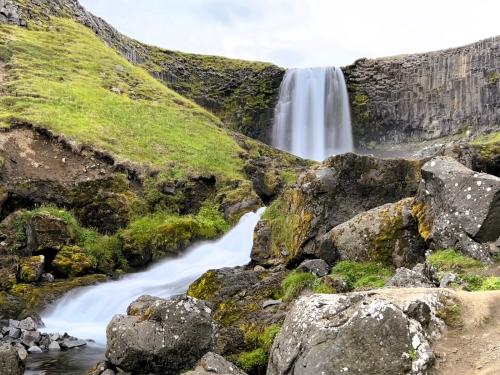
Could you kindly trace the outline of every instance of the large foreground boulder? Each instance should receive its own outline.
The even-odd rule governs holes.
[[[299,374],[306,375],[370,374],[375,375],[398,374],[423,374],[433,362],[434,357],[428,340],[439,335],[443,327],[442,321],[435,316],[437,311],[450,292],[442,290],[407,289],[354,293],[339,295],[313,295],[299,299],[288,315],[280,332],[274,342],[271,350],[267,375]]]
[[[5,375],[22,375],[24,372],[24,364],[18,354],[17,350],[9,344],[5,343],[6,344],[0,344],[0,374]]]
[[[420,185],[416,204],[413,210],[418,219],[420,233],[432,249],[455,248],[474,258],[484,261],[490,261],[489,247],[488,242],[495,242],[500,236],[500,178],[487,174],[475,172],[467,168],[450,157],[436,157],[422,166],[422,180]]]
[[[417,223],[412,214],[413,198],[408,198],[395,203],[390,203],[359,214],[350,220],[337,226],[321,238],[320,245],[315,247],[316,255],[331,263],[338,259],[342,260],[365,261],[374,261],[398,267],[407,266],[412,266],[424,259],[426,246],[418,231]]]
[[[271,206],[265,215],[265,219],[256,229],[254,246],[251,256],[254,263],[266,266],[273,264],[276,259],[287,262],[291,262],[296,266],[311,254],[316,253],[320,238],[336,226],[367,210],[389,203],[393,203],[405,198],[415,196],[420,178],[420,165],[419,161],[399,159],[390,160],[352,154],[346,154],[327,159],[320,165],[309,169],[299,177],[296,185],[285,190]]]
[[[211,316],[211,311],[204,302],[190,297],[180,296],[169,300],[148,296],[142,296],[130,305],[127,311],[127,315],[116,315],[107,327],[107,350],[106,355],[109,362],[120,369],[137,375],[148,374],[174,375],[194,367],[197,361],[206,353],[214,349],[217,335],[217,327]]]

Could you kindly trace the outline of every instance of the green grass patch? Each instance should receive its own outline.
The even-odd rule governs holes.
[[[464,274],[460,275],[460,279],[464,282],[468,290],[473,291],[487,291],[500,290],[500,277],[492,276],[483,276],[472,274]]]
[[[342,278],[347,284],[350,289],[369,288],[382,288],[388,280],[394,275],[394,272],[388,267],[378,263],[370,262],[340,261],[333,268],[331,272],[331,276],[336,276]]]
[[[175,175],[187,175],[191,173],[212,173],[225,178],[242,178],[243,163],[239,156],[241,149],[225,130],[220,127],[220,120],[190,101],[177,94],[153,78],[144,70],[131,64],[94,35],[91,30],[69,19],[52,18],[48,28],[27,29],[9,25],[0,25],[0,52],[5,56],[7,49],[11,54],[8,73],[7,94],[0,99],[0,122],[26,122],[43,126],[85,144],[89,144],[110,152],[122,159],[168,169]]]
[[[290,273],[282,282],[283,294],[283,301],[291,301],[299,296],[302,291],[308,288],[312,288],[317,278],[317,277],[312,274],[308,272],[304,272],[295,270]]]
[[[447,272],[452,271],[458,272],[462,270],[474,268],[479,268],[483,266],[481,262],[472,258],[466,256],[460,253],[453,249],[446,249],[433,252],[427,257],[427,261],[439,271],[443,272]]]
[[[265,370],[267,366],[268,355],[262,348],[258,348],[251,351],[241,353],[234,357],[233,359],[236,365],[246,372],[250,374],[265,374]]]

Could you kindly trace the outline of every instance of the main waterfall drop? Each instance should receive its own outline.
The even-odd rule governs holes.
[[[276,106],[273,131],[273,146],[301,157],[321,161],[329,156],[353,151],[353,144],[349,100],[345,80],[341,69],[334,67],[291,69],[287,71],[280,88],[279,100]]]

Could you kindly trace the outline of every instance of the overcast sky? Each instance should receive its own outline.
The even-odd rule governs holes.
[[[378,57],[406,53],[421,52],[462,45],[500,34],[500,0],[420,0],[416,1],[394,0],[168,0],[79,0],[86,8],[109,22],[120,31],[140,41],[170,49],[254,60],[269,61],[285,67],[347,65],[362,57]]]

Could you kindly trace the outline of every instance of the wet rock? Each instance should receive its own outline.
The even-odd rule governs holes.
[[[60,345],[61,348],[66,349],[71,349],[84,346],[87,345],[87,342],[83,340],[68,338],[66,339],[64,339]]]
[[[11,338],[16,339],[20,338],[21,336],[21,331],[19,328],[13,327],[8,327],[5,332],[6,335]]]
[[[57,341],[53,341],[48,345],[47,349],[50,351],[60,351],[61,349],[61,347]]]
[[[309,260],[306,260],[301,263],[298,268],[300,270],[305,272],[309,272],[317,276],[317,277],[321,277],[325,276],[329,273],[330,269],[330,267],[324,260],[320,259],[313,259]]]
[[[39,213],[41,214],[34,214],[29,221],[27,227],[27,233],[28,247],[33,254],[39,251],[55,249],[60,249],[61,247],[70,243],[72,239],[72,237],[64,221],[51,215]]]
[[[41,353],[44,351],[38,346],[31,346],[28,348],[28,352],[32,354],[35,353]]]
[[[24,372],[24,364],[15,348],[14,348],[9,344],[0,344],[0,369],[2,370],[2,374],[9,375],[22,375]]]
[[[487,262],[491,261],[488,242],[496,241],[500,234],[500,178],[487,174],[475,172],[467,168],[450,157],[436,157],[422,166],[422,180],[420,185],[416,203],[413,210],[418,219],[420,233],[432,249],[455,248],[476,259]]]
[[[237,366],[223,358],[223,357],[213,352],[209,352],[202,357],[193,371],[186,372],[185,375],[208,375],[212,374],[231,375],[246,375],[246,373],[237,367]]]
[[[405,268],[398,268],[395,275],[385,284],[385,287],[412,288],[410,287],[435,287],[434,283],[421,273]]]
[[[159,373],[166,374],[177,374],[182,370],[192,368],[198,359],[214,348],[216,343],[217,327],[210,315],[211,311],[204,302],[193,298],[181,296],[168,300],[147,296],[142,296],[128,307],[128,315],[116,315],[107,327],[107,337],[108,345],[106,355],[110,363],[124,370],[139,374]]]
[[[426,246],[418,231],[417,223],[412,214],[413,198],[408,198],[395,203],[390,203],[359,214],[350,220],[337,226],[321,238],[317,254],[332,262],[337,259],[359,261],[374,261],[399,267],[406,266],[413,266],[418,262],[424,260]]]
[[[304,375],[315,374],[334,375],[346,372],[365,374],[420,374],[425,372],[433,362],[434,357],[429,344],[429,339],[434,338],[440,334],[443,324],[436,316],[437,309],[441,306],[440,300],[447,297],[447,293],[437,290],[417,293],[409,289],[407,293],[396,295],[385,292],[367,292],[338,295],[314,295],[300,298],[289,313],[280,332],[274,342],[271,350],[267,375],[298,373]],[[425,304],[429,309],[421,308],[418,314],[416,306],[410,310],[406,307],[412,303]]]

